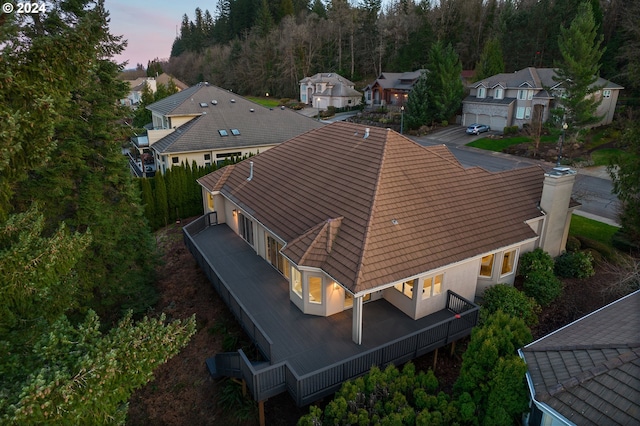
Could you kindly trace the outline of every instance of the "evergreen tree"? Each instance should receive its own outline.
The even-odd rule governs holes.
[[[471,339],[463,357],[460,375],[454,386],[454,390],[460,395],[466,393],[470,394],[477,409],[477,416],[481,425],[512,425],[528,409],[528,395],[525,379],[526,366],[515,351],[531,341],[531,333],[522,319],[510,316],[498,310],[489,316],[482,326],[473,329]]]
[[[441,122],[450,119],[460,107],[464,92],[464,88],[460,77],[462,69],[462,66],[458,56],[451,45],[444,47],[440,41],[431,46],[428,65],[428,77],[426,82],[427,94],[428,92],[426,113],[428,122],[432,122],[436,121]]]
[[[156,207],[152,189],[150,179],[146,178],[138,180],[140,181],[142,198],[142,204],[144,208],[144,213],[147,220],[152,226],[154,229],[156,224],[154,222],[156,215]]]
[[[314,0],[313,3],[312,8],[312,12],[316,14],[319,18],[327,19],[327,11],[325,6],[322,0]]]
[[[264,37],[270,32],[274,25],[274,21],[270,11],[269,6],[267,0],[261,0],[260,7],[257,13],[255,26],[256,26],[259,36]]]
[[[496,37],[488,40],[483,49],[480,59],[476,65],[475,72],[475,80],[479,81],[497,74],[504,73],[505,71],[505,67],[502,50],[499,39]]]
[[[413,87],[408,97],[406,107],[405,118],[406,124],[409,129],[416,129],[426,124],[428,119],[427,110],[428,96],[429,98],[427,81],[428,79],[428,72],[423,72]]]
[[[154,78],[163,73],[162,65],[161,64],[158,58],[156,58],[152,61],[148,61],[147,69],[146,73],[148,78],[149,77],[154,77]]]
[[[156,173],[153,179],[154,183],[156,222],[156,227],[166,226],[169,221],[169,208],[167,194],[167,188],[165,182],[164,176],[160,173]]]
[[[622,226],[621,232],[627,241],[631,242],[631,245],[640,246],[640,126],[637,122],[633,122],[625,132],[622,139],[621,143],[626,149],[627,155],[621,156],[617,159],[616,164],[609,167],[609,172],[613,182],[613,188],[612,192],[616,194],[621,203],[621,208],[619,219]]]
[[[142,128],[147,124],[152,122],[152,112],[145,107],[155,102],[155,96],[151,89],[149,85],[145,83],[142,92],[140,101],[134,113],[133,122],[134,127]]]
[[[601,88],[595,85],[600,67],[599,62],[604,51],[601,49],[602,37],[598,35],[598,28],[595,22],[590,2],[586,1],[580,4],[577,14],[568,28],[562,28],[558,42],[559,49],[563,60],[556,62],[556,75],[553,79],[558,82],[564,90],[561,101],[561,107],[563,111],[562,121],[569,125],[569,132],[573,129],[578,130],[599,121],[601,117],[596,116],[596,110],[601,101],[601,97],[593,96]]]

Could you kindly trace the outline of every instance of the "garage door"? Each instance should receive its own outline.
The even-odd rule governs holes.
[[[490,115],[478,114],[477,119],[477,123],[481,124],[490,125],[491,122]]]
[[[492,116],[491,119],[490,127],[494,130],[502,132],[503,130],[506,125],[506,118],[497,116]]]
[[[474,113],[465,113],[464,116],[463,126],[468,126],[476,122],[476,114]]]

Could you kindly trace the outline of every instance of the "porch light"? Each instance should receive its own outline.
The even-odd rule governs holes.
[[[337,282],[334,282],[333,284],[334,290],[338,290],[340,287]]]
[[[237,209],[233,209],[232,212],[234,217],[238,216],[237,215]]]

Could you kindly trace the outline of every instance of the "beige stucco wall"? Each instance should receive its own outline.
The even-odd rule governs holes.
[[[258,146],[239,148],[228,147],[223,150],[205,151],[174,153],[159,155],[156,152],[156,160],[161,171],[169,170],[174,165],[188,164],[191,166],[195,160],[197,165],[203,167],[206,162],[213,164],[215,164],[217,159],[216,154],[225,154],[231,152],[241,152],[241,156],[246,156],[263,152],[277,145],[276,143],[275,145]],[[209,154],[211,159],[207,161],[205,161],[205,154]],[[179,158],[177,163],[173,163],[173,158],[175,157]]]

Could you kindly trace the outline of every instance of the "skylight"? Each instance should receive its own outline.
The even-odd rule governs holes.
[[[201,101],[200,106],[204,108],[207,107],[208,107],[208,103],[204,102],[202,102]]]
[[[228,134],[227,130],[223,129],[219,129],[221,130],[218,130],[219,134],[224,137],[224,136],[228,136]]]
[[[231,129],[231,133],[235,136],[236,136],[240,135],[240,131],[237,129]]]

